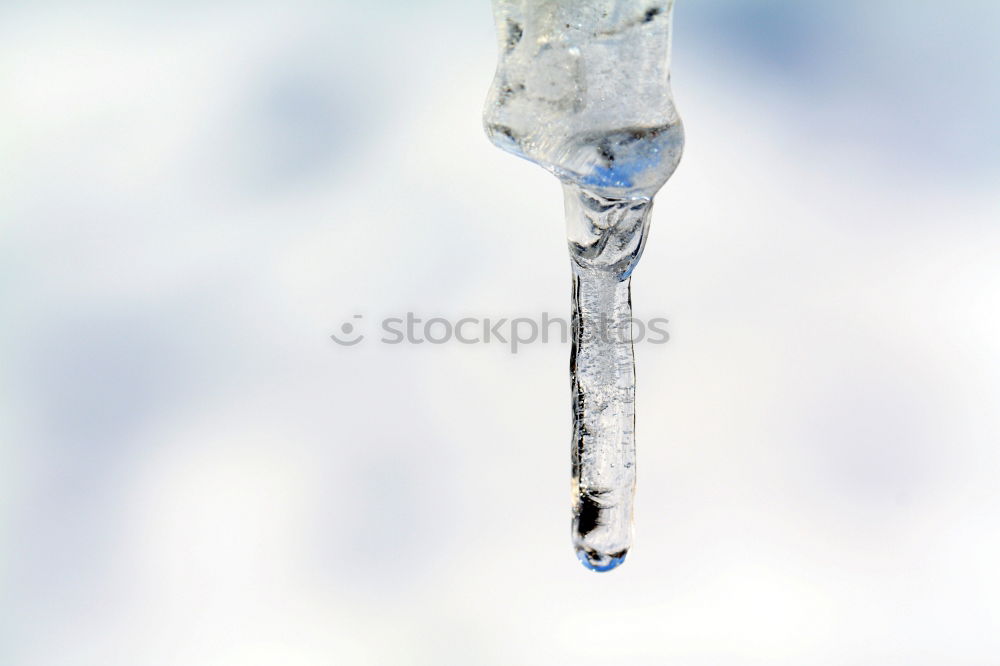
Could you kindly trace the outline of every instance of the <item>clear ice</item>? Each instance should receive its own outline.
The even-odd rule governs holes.
[[[673,0],[492,0],[499,48],[498,65],[484,113],[485,132],[496,146],[545,167],[563,181],[569,248],[573,273],[573,345],[570,365],[574,424],[572,455],[573,542],[582,564],[595,571],[609,571],[622,563],[631,545],[635,483],[634,402],[634,368],[631,329],[630,276],[641,255],[648,231],[653,197],[673,173],[681,157],[685,134],[670,89],[670,53]]]

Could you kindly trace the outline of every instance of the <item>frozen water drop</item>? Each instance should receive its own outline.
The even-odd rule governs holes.
[[[626,551],[614,556],[603,554],[590,553],[582,549],[577,551],[577,557],[585,567],[593,571],[602,573],[614,569],[624,562],[628,551]]]

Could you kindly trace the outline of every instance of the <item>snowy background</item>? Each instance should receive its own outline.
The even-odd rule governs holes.
[[[492,18],[487,1],[7,2],[0,4],[0,663],[11,666],[644,665],[972,666],[1000,664],[1000,186],[1000,6],[995,2],[680,0],[675,17],[674,90],[689,135],[685,161],[657,200],[651,238],[632,285],[636,316],[669,318],[670,343],[637,347],[639,482],[636,546],[623,568],[600,576],[580,567],[569,544],[568,471],[570,424],[567,345],[532,345],[516,355],[497,345],[335,345],[328,337],[343,325],[413,311],[426,316],[524,316],[568,312],[569,280],[558,183],[543,171],[489,146],[479,120],[495,61]]]

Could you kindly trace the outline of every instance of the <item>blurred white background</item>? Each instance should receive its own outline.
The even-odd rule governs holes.
[[[651,238],[632,285],[636,317],[669,317],[670,344],[637,347],[639,479],[636,547],[620,570],[599,576],[578,565],[569,544],[568,467],[570,427],[567,345],[534,345],[513,356],[503,345],[335,345],[328,336],[358,313],[366,324],[411,310],[425,316],[524,316],[568,313],[569,277],[557,180],[489,146],[479,116],[496,61],[488,1],[7,2],[0,10],[0,663],[21,666],[604,665],[1000,665],[1000,411],[1000,314],[1000,124],[1000,5],[994,2],[680,0],[675,17],[674,89],[689,134],[685,160],[657,201]]]

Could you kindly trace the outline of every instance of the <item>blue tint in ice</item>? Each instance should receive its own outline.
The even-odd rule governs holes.
[[[624,553],[619,556],[607,558],[594,562],[585,550],[577,550],[577,556],[585,567],[590,570],[601,573],[613,570],[623,563],[628,553]]]

